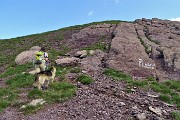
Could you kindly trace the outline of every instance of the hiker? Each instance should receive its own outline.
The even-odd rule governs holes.
[[[41,72],[39,71],[44,71],[48,69],[49,60],[48,59],[48,54],[43,46],[40,50],[41,51],[38,51],[35,55],[35,61],[34,59],[33,63],[35,67],[35,70],[34,70],[28,73],[32,74],[35,74]]]

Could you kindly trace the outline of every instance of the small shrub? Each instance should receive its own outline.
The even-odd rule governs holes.
[[[78,76],[77,80],[81,82],[83,84],[87,84],[85,85],[90,84],[94,81],[91,77],[90,77],[86,75],[82,75]]]

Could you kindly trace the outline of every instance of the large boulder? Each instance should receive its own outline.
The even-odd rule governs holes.
[[[29,49],[31,50],[21,52],[20,54],[16,56],[15,60],[16,64],[21,65],[21,64],[25,64],[31,62],[32,62],[33,58],[34,60],[35,53],[39,51],[41,48],[42,47],[36,46],[33,47]]]
[[[77,51],[74,56],[77,57],[81,58],[85,58],[87,55],[88,54],[86,50],[80,50],[82,51]]]

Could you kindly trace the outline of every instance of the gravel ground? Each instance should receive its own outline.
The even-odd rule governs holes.
[[[15,108],[7,108],[1,115],[1,120],[23,120],[21,119],[28,120],[120,120],[135,119],[140,114],[145,114],[146,119],[151,120],[156,120],[165,119],[170,120],[173,118],[169,113],[177,108],[169,106],[168,105],[158,100],[147,95],[147,90],[146,93],[136,87],[133,93],[125,93],[125,83],[121,82],[114,81],[111,79],[103,75],[100,75],[93,84],[89,85],[84,85],[77,83],[79,88],[77,92],[77,96],[70,100],[63,103],[50,105],[46,105],[43,109],[39,111],[35,114],[27,116],[25,116]],[[162,112],[162,115],[158,115],[154,113],[147,108],[150,106],[152,106],[160,108]],[[148,91],[150,95],[151,94],[156,94],[151,91]]]

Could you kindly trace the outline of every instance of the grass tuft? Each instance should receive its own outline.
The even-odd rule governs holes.
[[[176,120],[180,120],[180,112],[173,112],[172,114],[175,119]]]
[[[104,74],[105,74],[111,77],[116,80],[124,80],[131,81],[132,79],[132,77],[122,72],[112,69],[105,69]]]
[[[78,76],[77,81],[79,81],[83,84],[87,85],[92,83],[94,80],[90,77],[86,75],[81,74],[81,75]]]
[[[43,92],[40,90],[36,88],[36,89],[31,90],[28,94],[28,98],[33,99],[38,99],[42,97],[43,96]]]
[[[11,104],[17,97],[17,93],[11,89],[7,88],[0,88],[0,112],[1,112],[7,107],[10,105],[11,105]]]
[[[42,98],[49,103],[60,102],[61,102],[70,98],[74,96],[76,92],[76,90],[77,88],[72,84],[65,82],[62,83],[56,82],[52,83],[51,83],[48,89],[44,91],[43,91],[36,89],[31,90],[28,94],[28,97],[31,99],[35,99]]]
[[[19,74],[17,75],[13,78],[6,81],[6,84],[10,85],[9,86],[9,87],[16,88],[20,88],[28,86],[31,86],[33,84],[35,77],[35,76],[28,74]]]
[[[73,67],[75,68],[71,68],[70,71],[72,73],[77,73],[81,72],[81,69],[78,67]]]
[[[167,95],[160,95],[159,99],[163,101],[171,104],[171,100],[169,96]]]

